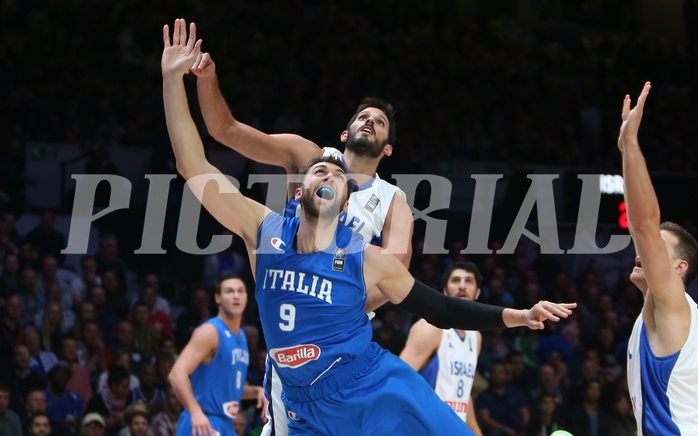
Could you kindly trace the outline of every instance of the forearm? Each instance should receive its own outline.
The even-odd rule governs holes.
[[[189,111],[186,94],[182,78],[177,75],[163,76],[163,97],[166,120],[168,131],[176,159],[178,171],[187,179],[195,175],[203,174],[207,163],[202,143],[195,124]]]
[[[646,226],[656,232],[660,221],[660,211],[658,201],[647,169],[646,162],[639,145],[637,139],[625,139],[622,156],[623,164],[623,175],[625,187],[625,197],[628,219],[631,230],[640,230]]]
[[[519,320],[523,319],[519,311],[448,297],[416,280],[409,294],[398,305],[417,316],[421,317],[434,326],[445,329],[452,328],[467,330],[486,330],[525,325]]]
[[[209,134],[219,141],[227,145],[222,139],[224,133],[229,127],[233,127],[237,121],[233,116],[221,92],[217,76],[213,75],[212,77],[201,77],[197,79],[197,92],[199,105]]]
[[[168,379],[177,397],[188,412],[191,414],[203,413],[201,408],[194,395],[193,390],[189,376],[178,371],[172,371],[169,376]]]

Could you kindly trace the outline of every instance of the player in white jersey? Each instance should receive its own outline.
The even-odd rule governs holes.
[[[344,153],[330,147],[322,148],[301,136],[290,134],[280,134],[268,135],[240,122],[234,118],[221,93],[215,71],[215,65],[209,53],[202,53],[190,70],[198,77],[197,88],[200,107],[209,133],[218,141],[247,157],[258,162],[284,167],[288,174],[296,174],[314,157],[331,155],[340,157],[358,188],[351,196],[347,211],[340,216],[340,221],[363,236],[366,241],[382,247],[394,255],[408,268],[411,255],[411,242],[413,227],[412,211],[406,202],[404,192],[381,179],[376,172],[381,159],[392,154],[396,135],[394,111],[391,105],[374,98],[365,99],[358,107],[340,136],[340,141],[346,144]],[[270,411],[283,410],[281,398],[281,383],[272,371],[272,381],[267,380],[267,389],[271,388]],[[265,427],[265,435],[285,435],[287,426],[285,414],[272,414],[269,421],[277,421]],[[376,288],[368,290],[366,311],[371,312],[388,301]],[[286,216],[299,215],[298,202],[291,200],[285,211]],[[293,199],[294,184],[289,184],[289,198]]]
[[[698,272],[698,242],[683,228],[671,222],[660,223],[659,205],[638,140],[638,132],[645,102],[651,88],[647,81],[634,109],[630,108],[630,97],[626,95],[622,111],[622,122],[618,143],[622,155],[625,196],[629,229],[637,252],[636,263],[630,278],[644,295],[644,305],[631,334],[627,354],[628,384],[639,435],[698,435],[698,402],[695,395],[698,390],[698,360],[695,353],[698,347],[698,307],[685,291]]]
[[[476,435],[482,435],[474,413],[468,413],[473,404],[471,393],[479,354],[482,344],[480,332],[451,329],[444,330],[434,326],[422,319],[415,323],[411,329],[405,347],[400,355],[401,359],[421,374],[434,389],[437,395],[451,407]],[[473,301],[477,300],[481,291],[482,276],[474,262],[456,262],[448,265],[443,275],[443,291],[446,295]]]

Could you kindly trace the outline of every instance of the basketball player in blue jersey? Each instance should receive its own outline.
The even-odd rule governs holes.
[[[376,171],[381,159],[392,154],[396,136],[396,126],[393,106],[379,99],[369,98],[363,100],[340,135],[340,141],[345,144],[345,152],[329,147],[321,148],[311,141],[297,135],[289,134],[268,135],[238,121],[234,118],[221,93],[215,71],[215,65],[209,53],[201,53],[190,70],[198,77],[197,86],[200,107],[209,133],[218,141],[249,158],[262,163],[285,167],[287,174],[296,174],[310,159],[320,156],[335,156],[341,159],[349,171],[357,187],[350,197],[347,210],[340,215],[340,222],[361,234],[366,241],[382,247],[396,256],[405,266],[409,267],[413,226],[412,212],[405,200],[405,194],[397,187],[381,179]],[[265,384],[269,401],[268,421],[262,435],[285,436],[287,421],[283,413],[274,413],[278,409],[284,410],[281,400],[281,386],[273,366],[267,365]],[[376,288],[368,290],[366,309],[369,313],[388,301]],[[286,216],[300,216],[300,205],[293,197],[293,190],[297,184],[290,184],[289,199],[285,212]]]
[[[448,404],[477,436],[482,436],[474,411],[470,411],[473,405],[471,394],[478,358],[482,344],[480,332],[455,329],[444,330],[434,326],[424,320],[420,320],[411,327],[405,347],[399,357],[423,376],[441,399]],[[448,296],[472,301],[476,301],[481,291],[482,276],[474,262],[456,262],[448,265],[443,275],[443,293]]]
[[[314,158],[303,171],[303,182],[294,195],[302,204],[300,217],[284,218],[258,203],[243,196],[227,177],[207,161],[201,140],[189,111],[183,77],[199,56],[201,41],[196,41],[194,23],[190,25],[188,35],[185,20],[177,19],[171,39],[167,24],[163,29],[164,48],[162,57],[163,95],[167,126],[180,173],[192,191],[215,218],[245,241],[257,283],[255,293],[269,354],[284,386],[283,398],[289,420],[289,434],[469,434],[467,427],[448,405],[440,400],[424,379],[398,358],[371,342],[372,330],[364,311],[369,287],[377,287],[388,300],[440,327],[470,330],[523,326],[535,329],[543,328],[545,320],[559,321],[560,317],[567,317],[576,303],[561,304],[542,301],[527,310],[494,307],[446,296],[415,280],[394,256],[364,241],[360,235],[339,224],[339,212],[346,207],[351,190],[342,162],[332,157]]]
[[[263,388],[245,385],[249,359],[249,353],[245,333],[240,327],[242,315],[247,303],[247,290],[245,284],[239,277],[230,275],[220,278],[214,297],[219,308],[218,315],[204,323],[194,331],[190,340],[175,363],[168,377],[170,383],[178,398],[185,408],[177,424],[177,434],[182,436],[211,435],[235,435],[233,421],[237,415],[241,399],[257,399],[259,408],[263,403]]]
[[[626,95],[622,111],[622,122],[618,143],[622,156],[628,224],[637,254],[635,267],[629,277],[644,295],[643,309],[633,328],[628,347],[627,364],[628,384],[639,435],[698,435],[698,403],[695,398],[698,385],[698,308],[685,289],[698,274],[698,242],[683,228],[671,222],[660,223],[660,212],[658,203],[638,140],[638,132],[645,103],[651,86],[648,81],[632,110],[630,97]]]

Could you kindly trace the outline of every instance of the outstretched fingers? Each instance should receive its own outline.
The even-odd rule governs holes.
[[[166,23],[163,27],[163,33],[164,47],[166,48],[171,47],[171,44],[169,34],[169,27]]]

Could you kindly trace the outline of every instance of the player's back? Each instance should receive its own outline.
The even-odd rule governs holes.
[[[658,357],[652,352],[641,315],[637,319],[632,332],[628,347],[627,365],[628,373],[628,382],[633,408],[638,426],[638,434],[661,435],[698,435],[698,404],[695,393],[698,388],[698,360],[695,356],[698,351],[698,305],[686,294],[691,312],[691,326],[686,342],[680,351],[668,356]]]

